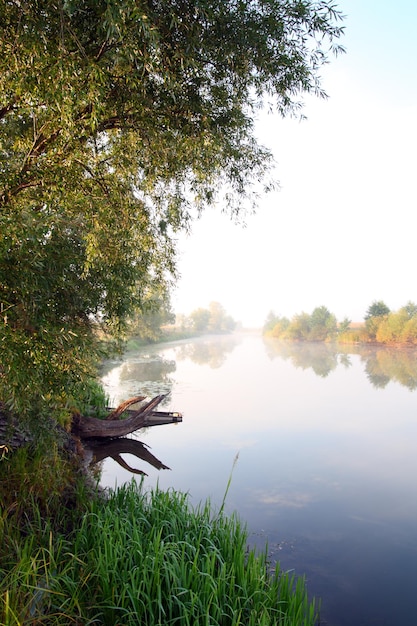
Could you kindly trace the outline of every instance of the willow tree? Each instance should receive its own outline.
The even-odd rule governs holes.
[[[324,96],[320,83],[319,69],[340,47],[336,44],[342,32],[340,14],[330,2],[301,0],[30,0],[0,0],[0,232],[1,346],[0,399],[19,413],[58,410],[74,402],[74,390],[91,374],[104,332],[117,336],[127,315],[145,301],[152,290],[175,278],[175,232],[188,227],[194,215],[216,202],[236,217],[250,203],[259,183],[267,185],[272,155],[255,140],[254,121],[256,110],[267,102],[284,116],[298,111],[303,92]]]

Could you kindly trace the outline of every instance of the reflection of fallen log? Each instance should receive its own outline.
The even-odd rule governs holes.
[[[91,465],[110,457],[127,470],[136,474],[146,474],[141,470],[133,468],[122,458],[120,454],[131,454],[159,469],[170,469],[149,452],[144,443],[124,436],[144,427],[178,422],[182,422],[182,415],[176,412],[156,411],[155,409],[166,396],[160,395],[143,404],[144,397],[140,396],[132,398],[122,403],[115,409],[108,409],[109,413],[105,419],[92,418],[78,414],[73,416],[72,433],[82,440],[85,450],[92,455]],[[137,408],[128,408],[138,403],[143,403]]]
[[[144,400],[143,396],[136,397],[126,401],[110,412],[106,419],[100,419],[79,415],[75,415],[73,419],[72,432],[82,439],[97,438],[107,438],[122,437],[143,427],[160,424],[164,424],[183,421],[181,413],[165,412],[159,412],[154,410],[165,397],[165,395],[158,395],[150,401],[142,405],[137,409],[129,409],[128,407]],[[120,419],[123,413],[127,414],[126,419]]]
[[[124,438],[119,438],[106,441],[89,441],[87,447],[92,453],[92,459],[89,465],[93,465],[109,457],[110,457],[124,468],[133,473],[147,475],[142,470],[136,469],[127,464],[120,455],[123,454],[131,454],[140,459],[148,463],[157,469],[171,469],[160,461],[151,453],[146,445],[141,442],[134,439]]]

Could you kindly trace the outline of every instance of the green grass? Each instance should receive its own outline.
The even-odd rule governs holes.
[[[92,624],[158,626],[180,625],[189,626],[267,626],[312,626],[316,621],[316,606],[308,600],[303,580],[277,570],[271,572],[266,554],[257,554],[247,549],[247,532],[237,517],[214,512],[209,502],[193,509],[186,495],[173,491],[164,492],[157,488],[147,492],[133,482],[112,492],[107,500],[98,496],[91,499],[75,530],[64,533],[55,531],[50,523],[32,514],[25,533],[21,532],[20,539],[8,543],[8,558],[4,552],[0,565],[0,624],[7,626],[38,624],[75,624],[85,626]],[[10,530],[10,511],[3,511],[0,526],[0,542]]]

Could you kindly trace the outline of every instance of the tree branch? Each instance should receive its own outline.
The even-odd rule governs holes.
[[[16,96],[9,104],[5,106],[0,109],[0,120],[4,118],[7,114],[13,110],[15,105],[18,100],[18,99]]]
[[[103,420],[101,419],[82,416],[78,414],[73,417],[72,432],[76,435],[83,439],[102,437],[117,437],[124,436],[137,430],[146,425],[146,418],[153,412],[156,407],[165,397],[165,395],[158,395],[149,402],[130,414],[128,418],[123,420],[117,419],[125,409],[119,412],[120,406],[116,410],[116,419],[112,418]]]

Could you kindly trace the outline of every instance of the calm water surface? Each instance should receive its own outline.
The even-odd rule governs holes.
[[[337,348],[319,344],[289,345],[263,339],[251,334],[222,337],[206,337],[147,348],[108,365],[103,379],[114,406],[129,397],[171,392],[163,409],[183,412],[182,424],[154,427],[137,435],[170,470],[159,471],[127,454],[126,462],[148,473],[145,484],[187,491],[195,504],[210,497],[214,505],[220,506],[236,455],[239,454],[226,504],[229,512],[236,510],[249,528],[251,545],[264,546],[267,541],[272,560],[279,560],[283,569],[294,569],[297,574],[306,576],[309,593],[321,598],[321,622],[330,626],[417,626],[417,352],[369,348]],[[109,459],[103,464],[102,485],[115,486],[131,480],[133,475]]]

